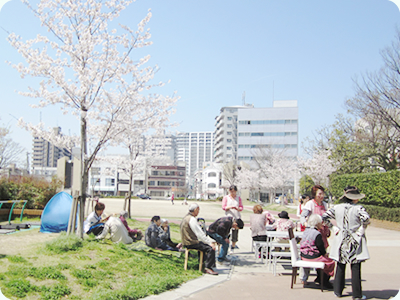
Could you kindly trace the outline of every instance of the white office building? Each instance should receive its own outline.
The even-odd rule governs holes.
[[[237,160],[240,164],[241,160],[252,166],[255,163],[252,163],[257,148],[271,149],[281,150],[287,157],[296,157],[298,154],[298,109],[296,100],[288,100],[284,101],[273,101],[273,108],[251,108],[238,110],[238,117]]]
[[[214,132],[190,132],[188,133],[176,133],[176,143],[177,161],[182,161],[186,163],[187,176],[193,177],[196,171],[197,170],[203,167],[203,163],[213,161],[214,143]]]
[[[233,161],[237,164],[238,121],[238,111],[254,108],[254,105],[249,104],[242,106],[236,106],[222,107],[220,110],[220,114],[215,119],[214,143],[215,147],[214,157],[214,161],[218,163],[227,163]]]

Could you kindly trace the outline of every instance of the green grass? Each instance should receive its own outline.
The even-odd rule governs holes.
[[[108,240],[98,241],[91,236],[86,237],[83,241],[72,235],[61,234],[56,238],[27,253],[16,256],[6,255],[0,255],[0,287],[3,294],[10,299],[99,299],[103,300],[112,299],[139,299],[152,294],[158,294],[170,289],[175,288],[184,282],[200,276],[197,259],[189,259],[189,267],[187,271],[183,271],[184,255],[178,257],[167,251],[138,251],[130,250],[125,244],[114,244]],[[147,229],[148,223],[129,220],[129,225],[134,228]],[[171,230],[172,238],[178,242],[179,232],[179,226],[171,223]]]

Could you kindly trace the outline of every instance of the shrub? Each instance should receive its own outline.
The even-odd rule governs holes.
[[[61,252],[75,251],[81,248],[82,248],[83,244],[82,240],[77,236],[73,234],[67,236],[65,232],[63,232],[55,239],[51,241],[47,242],[45,246],[46,250],[60,254]]]
[[[29,200],[25,208],[44,208],[47,203],[56,193],[58,188],[62,186],[62,182],[58,179],[55,176],[50,183],[44,179],[31,176],[25,176],[17,178],[4,178],[0,180],[0,200]]]
[[[331,189],[332,195],[338,198],[343,194],[343,189],[349,185],[354,185],[358,187],[362,193],[367,194],[364,199],[360,200],[360,204],[367,205],[383,206],[390,208],[400,207],[400,171],[395,170],[382,173],[367,173],[331,176]]]
[[[400,222],[400,208],[392,208],[377,206],[367,205],[363,205],[366,209],[371,218],[380,220],[384,220],[394,222]]]

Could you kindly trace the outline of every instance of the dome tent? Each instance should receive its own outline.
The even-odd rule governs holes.
[[[45,233],[57,233],[63,231],[67,231],[71,208],[73,199],[72,196],[65,192],[59,192],[51,198],[45,207],[42,213],[41,220],[41,225],[40,232]]]

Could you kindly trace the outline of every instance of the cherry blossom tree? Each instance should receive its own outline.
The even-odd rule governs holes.
[[[253,196],[254,191],[259,189],[260,187],[260,174],[259,170],[252,170],[244,167],[240,167],[242,168],[236,172],[235,183],[238,187],[240,189],[249,189],[251,197],[252,196]]]
[[[312,157],[309,159],[299,158],[299,166],[301,171],[304,175],[308,175],[313,180],[315,184],[319,184],[324,186],[328,186],[329,182],[329,178],[328,176],[335,172],[337,168],[334,162],[330,158],[331,153],[330,150],[320,150],[313,153]]]
[[[129,177],[129,184],[127,197],[128,203],[128,216],[131,217],[131,201],[133,181],[134,176],[141,176],[145,179],[147,170],[152,165],[164,165],[168,163],[169,159],[165,154],[165,139],[161,133],[155,134],[148,136],[140,135],[139,128],[129,128],[123,132],[121,145],[129,150],[129,156],[102,156],[97,158],[96,160],[101,160],[109,162],[112,167],[104,171],[114,175],[117,172],[125,174]],[[142,131],[147,130],[145,126]],[[164,124],[160,120],[160,124]]]
[[[37,87],[30,87],[28,91],[20,94],[38,99],[38,103],[34,107],[45,107],[51,105],[59,105],[64,114],[74,114],[80,121],[81,170],[80,207],[84,207],[88,183],[88,172],[97,154],[111,141],[117,141],[127,129],[127,125],[140,128],[150,128],[160,120],[160,113],[165,120],[173,111],[171,108],[177,100],[177,96],[163,96],[149,91],[164,84],[162,83],[152,84],[157,67],[146,66],[150,59],[149,55],[142,58],[133,58],[134,50],[151,44],[149,29],[145,29],[151,17],[151,10],[139,23],[135,31],[124,25],[116,25],[114,21],[133,0],[79,0],[75,1],[53,0],[41,0],[35,8],[25,1],[27,5],[48,31],[47,35],[39,35],[34,39],[23,41],[18,35],[11,33],[8,38],[9,42],[22,55],[26,62],[14,65],[22,77],[29,76],[43,79]],[[78,232],[83,238],[83,229],[84,209],[80,209]],[[36,129],[38,135],[45,134],[39,126],[25,125]],[[50,135],[47,140],[54,142]],[[58,143],[57,147],[65,147]]]
[[[288,186],[293,184],[294,179],[298,170],[296,157],[288,157],[283,151],[261,148],[259,148],[254,151],[253,155],[254,159],[258,166],[260,174],[260,184],[264,189],[269,190],[270,200],[274,198],[277,190],[279,189],[283,189]]]

